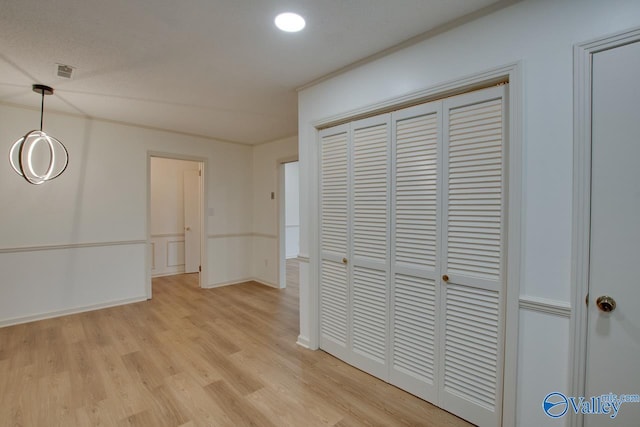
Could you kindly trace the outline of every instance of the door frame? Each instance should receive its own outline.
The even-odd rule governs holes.
[[[151,157],[169,159],[190,161],[199,163],[200,175],[200,231],[201,235],[200,244],[200,260],[201,270],[199,274],[199,288],[206,288],[208,281],[208,268],[207,263],[208,257],[207,246],[207,222],[206,207],[208,206],[207,195],[207,190],[208,160],[203,157],[172,153],[153,151],[147,151],[147,170],[146,177],[147,181],[146,196],[146,208],[147,212],[145,225],[146,229],[147,242],[146,259],[146,285],[147,299],[152,299],[152,264],[151,241]]]
[[[640,27],[638,27],[588,41],[574,46],[574,115],[573,126],[574,136],[573,147],[572,252],[571,279],[572,289],[572,307],[570,325],[570,335],[574,338],[570,351],[570,360],[576,361],[570,374],[570,395],[575,396],[584,396],[586,381],[587,343],[587,306],[585,302],[589,291],[590,223],[591,196],[592,102],[592,59],[594,54],[635,42],[640,41]],[[570,425],[575,427],[582,426],[584,421],[583,415],[576,415],[568,411],[571,418]]]
[[[278,172],[278,194],[279,194],[277,206],[278,230],[278,286],[282,289],[286,288],[286,218],[285,171],[285,164],[295,162],[299,162],[297,155],[283,158],[276,160]]]
[[[518,61],[438,84],[422,90],[385,100],[379,103],[325,118],[312,123],[316,133],[315,146],[309,151],[309,159],[306,163],[313,168],[309,173],[309,201],[319,201],[319,192],[320,130],[361,118],[455,95],[487,87],[502,82],[508,82],[509,86],[506,101],[508,123],[506,124],[508,145],[506,153],[508,157],[507,196],[507,209],[508,215],[506,252],[506,284],[504,299],[504,350],[502,416],[502,425],[516,425],[517,376],[520,291],[522,256],[522,208],[523,122],[522,118],[523,104],[523,81],[522,62]],[[301,300],[306,297],[309,311],[301,322],[309,324],[308,348],[319,349],[320,326],[319,293],[320,263],[319,202],[318,206],[310,211],[309,228],[309,258],[308,293],[301,291]]]

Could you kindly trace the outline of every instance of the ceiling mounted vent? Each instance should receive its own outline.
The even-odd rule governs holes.
[[[56,75],[61,78],[69,79],[71,78],[73,73],[74,67],[68,65],[62,64],[57,64],[56,63],[57,67]]]

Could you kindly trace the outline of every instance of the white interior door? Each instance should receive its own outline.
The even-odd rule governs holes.
[[[184,171],[184,209],[185,255],[185,273],[193,273],[199,271],[201,263],[201,242],[200,197],[200,172],[195,170]]]
[[[640,42],[631,44],[594,54],[592,75],[592,167],[590,257],[587,356],[586,398],[608,394],[640,394],[640,369],[637,363],[640,352],[640,118],[637,105],[640,99]],[[608,415],[585,415],[586,426],[638,426],[640,422],[640,403],[623,403],[613,421]],[[599,308],[597,299],[608,296],[616,302],[615,310],[611,302],[602,299]]]

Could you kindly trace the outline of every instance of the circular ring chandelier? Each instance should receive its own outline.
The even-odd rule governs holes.
[[[53,94],[53,89],[48,86],[38,84],[34,84],[32,88],[34,92],[42,94],[40,124],[40,130],[32,130],[13,144],[10,150],[9,157],[10,162],[14,170],[31,184],[38,185],[55,178],[61,175],[67,168],[69,156],[66,147],[57,139],[42,130],[44,102],[44,96]],[[48,150],[48,161],[46,161],[47,155],[44,155],[45,161],[36,162],[35,158],[36,152],[40,153],[44,150]],[[43,163],[47,165],[45,168],[42,167]],[[43,157],[41,154],[37,157]]]

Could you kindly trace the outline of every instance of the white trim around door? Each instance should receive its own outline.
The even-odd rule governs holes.
[[[207,158],[173,153],[149,151],[147,153],[146,175],[147,183],[146,203],[147,207],[146,226],[147,245],[146,276],[147,299],[152,299],[152,271],[151,246],[151,157],[199,162],[200,166],[200,232],[201,236],[200,241],[200,257],[199,288],[206,288],[208,285],[208,245],[207,214],[206,209],[208,205],[207,195],[208,191],[208,175],[209,171]]]

